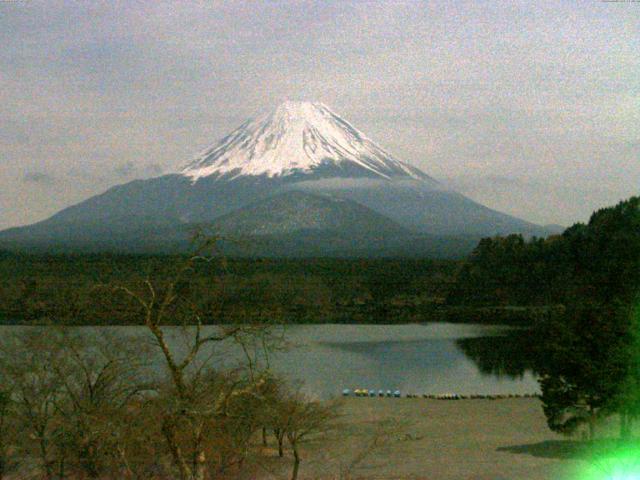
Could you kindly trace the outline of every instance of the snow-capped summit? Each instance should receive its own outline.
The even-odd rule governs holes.
[[[255,241],[246,242],[233,254],[255,256],[429,255],[444,250],[449,256],[453,244],[441,238],[460,235],[464,238],[456,255],[467,253],[474,245],[473,236],[483,237],[516,232],[541,236],[545,234],[541,227],[490,209],[446,188],[419,170],[397,160],[321,103],[286,102],[269,114],[244,124],[178,172],[119,185],[59,212],[48,219],[33,225],[0,232],[0,244],[29,249],[59,247],[87,251],[107,249],[150,252],[188,249],[191,228],[206,225],[225,235],[247,235]]]
[[[421,171],[394,158],[322,103],[286,101],[271,112],[255,120],[249,120],[219,142],[206,150],[179,172],[194,182],[201,178],[213,176],[231,179],[242,176],[282,177],[296,173],[310,173],[329,170],[341,176],[366,176],[387,179],[401,177],[425,180],[430,178]]]

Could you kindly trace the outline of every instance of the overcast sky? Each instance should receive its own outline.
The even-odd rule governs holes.
[[[559,1],[327,2],[70,2],[0,1],[0,228],[35,222],[118,183],[172,172],[246,119],[287,99],[322,101],[400,159],[418,167],[488,205],[536,222],[566,224],[587,220],[591,210],[640,192],[640,2]]]

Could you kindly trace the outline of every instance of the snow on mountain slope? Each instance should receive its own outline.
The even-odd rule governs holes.
[[[127,182],[66,208],[48,219],[33,225],[0,232],[0,244],[28,250],[34,248],[97,251],[104,249],[150,251],[174,248],[179,244],[186,249],[189,227],[206,224],[224,231],[250,232],[261,235],[270,247],[251,251],[258,256],[271,252],[280,255],[323,255],[358,251],[366,255],[384,252],[403,255],[414,250],[414,242],[419,236],[460,235],[468,237],[515,233],[542,236],[547,234],[541,227],[487,208],[442,185],[417,169],[397,160],[323,105],[316,103],[287,102],[259,120],[247,122],[178,172],[154,178]],[[385,243],[389,237],[394,239],[392,245]]]
[[[354,168],[363,175],[387,179],[400,177],[421,180],[432,180],[425,173],[396,159],[324,105],[319,103],[289,101],[282,104],[273,112],[258,119],[246,122],[215,145],[207,149],[179,172],[194,182],[202,178],[214,176],[232,179],[242,176],[254,176],[281,177],[297,173],[310,173],[320,168],[333,166],[353,172]]]

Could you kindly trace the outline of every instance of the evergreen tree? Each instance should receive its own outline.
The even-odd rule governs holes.
[[[572,306],[564,315],[545,324],[544,337],[539,339],[541,346],[538,369],[541,374],[540,384],[542,392],[543,409],[550,428],[556,432],[568,434],[572,433],[582,424],[589,425],[589,436],[593,439],[596,418],[609,414],[616,406],[616,400],[627,375],[627,355],[629,340],[628,324],[620,319],[621,313],[614,309],[589,304]],[[615,318],[620,321],[611,321]]]
[[[594,212],[587,226],[577,225],[564,232],[562,248],[572,277],[563,290],[567,312],[563,319],[545,322],[537,328],[541,335],[539,356],[544,409],[550,428],[560,432],[572,432],[580,423],[589,422],[592,437],[596,417],[618,413],[621,419],[621,437],[629,436],[631,419],[640,412],[640,335],[637,306],[640,290],[640,198],[636,197],[610,208]]]

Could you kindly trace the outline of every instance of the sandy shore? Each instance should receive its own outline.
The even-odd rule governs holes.
[[[462,400],[452,401],[417,399],[348,398],[342,408],[341,426],[324,441],[306,445],[300,477],[306,479],[319,478],[414,479],[443,480],[564,480],[580,461],[570,451],[576,444],[548,430],[539,399],[526,398],[493,400]],[[268,467],[279,475],[264,475],[264,478],[283,478],[288,470],[290,459],[283,460],[274,458]]]

